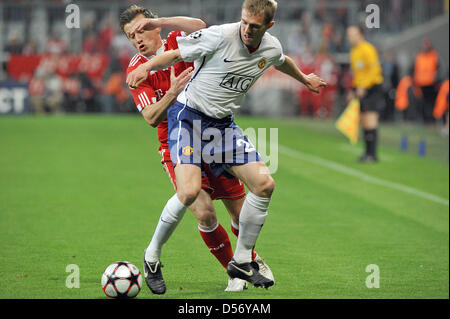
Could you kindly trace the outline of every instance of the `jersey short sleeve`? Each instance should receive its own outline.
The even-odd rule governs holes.
[[[219,26],[211,26],[211,27],[204,29],[199,30],[188,35],[183,37],[177,37],[178,48],[179,48],[182,59],[187,62],[192,62],[204,56],[213,54],[217,50],[223,38],[221,30]]]
[[[273,65],[278,66],[282,65],[285,61],[286,58],[284,54],[282,46],[278,39],[276,37],[272,36],[272,38],[275,43],[275,47],[278,49],[279,53],[275,58],[273,64]]]
[[[150,85],[145,82],[144,82],[140,84],[138,88],[134,89],[130,89],[137,108],[139,112],[143,112],[141,111],[147,106],[153,104],[157,102],[157,99],[156,94],[154,90]]]

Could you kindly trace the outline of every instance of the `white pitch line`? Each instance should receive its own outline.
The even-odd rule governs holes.
[[[354,169],[345,166],[341,164],[312,155],[303,153],[280,144],[278,147],[280,152],[286,155],[318,165],[347,175],[352,176],[367,182],[385,187],[387,187],[407,193],[444,205],[449,206],[449,200],[429,193],[424,192],[408,186],[373,177]]]

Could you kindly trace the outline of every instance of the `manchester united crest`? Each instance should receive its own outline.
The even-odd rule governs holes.
[[[185,146],[184,148],[183,146],[182,152],[185,156],[189,156],[193,154],[193,148],[190,146]]]
[[[262,59],[258,62],[258,65],[259,69],[263,69],[266,65],[267,62],[264,58]]]

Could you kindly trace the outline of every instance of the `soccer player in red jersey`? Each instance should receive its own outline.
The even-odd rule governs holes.
[[[205,166],[205,175],[202,179],[202,190],[196,201],[189,208],[196,216],[201,236],[211,252],[225,269],[233,256],[231,244],[227,233],[217,220],[212,200],[221,199],[230,215],[232,220],[231,230],[237,237],[239,233],[239,216],[245,197],[245,187],[237,178],[228,178],[224,176],[217,177]],[[160,143],[159,152],[162,158],[161,162],[175,189],[176,185],[175,174],[169,151],[168,138],[168,126],[166,116],[167,109],[175,102],[178,95],[184,88],[190,79],[193,71],[193,63],[180,62],[169,69],[150,72],[146,80],[137,87],[130,89],[138,109],[148,124],[158,129],[158,139]],[[141,64],[146,62],[154,56],[166,51],[178,48],[176,37],[191,33],[205,27],[205,23],[198,19],[186,17],[156,18],[148,9],[133,5],[122,13],[120,19],[121,28],[138,52],[130,61],[127,71],[127,75]],[[147,284],[153,293],[164,294],[166,289],[162,276],[159,256],[147,256],[147,249],[144,258],[144,273]],[[163,245],[168,239],[181,219],[174,219],[170,214],[162,215],[154,235],[162,237],[155,240]],[[239,291],[247,288],[247,283],[239,278],[229,279],[227,291]],[[253,250],[253,258],[260,271],[273,278],[270,268]],[[178,30],[170,33],[165,41],[161,39],[160,32],[162,27]],[[146,280],[152,276],[152,281]]]

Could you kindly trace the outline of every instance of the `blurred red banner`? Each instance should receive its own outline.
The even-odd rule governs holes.
[[[106,54],[96,53],[73,54],[75,55],[63,54],[28,55],[11,55],[7,64],[7,71],[10,76],[17,80],[25,80],[29,81],[35,74],[36,71],[41,72],[42,75],[55,73],[65,78],[71,74],[84,73],[94,80],[99,80],[103,75],[108,66],[109,60],[108,56]]]

